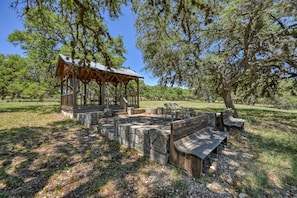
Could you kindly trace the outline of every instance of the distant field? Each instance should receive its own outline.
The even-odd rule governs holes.
[[[223,155],[223,161],[217,172],[205,174],[203,178],[196,180],[189,179],[179,168],[169,165],[165,166],[153,163],[140,156],[134,151],[125,148],[113,141],[109,141],[101,137],[97,138],[88,136],[93,132],[86,129],[74,121],[64,117],[59,112],[59,102],[21,102],[2,102],[0,104],[0,197],[70,197],[74,196],[123,197],[172,197],[186,197],[190,191],[195,196],[217,196],[228,195],[236,197],[240,194],[246,194],[251,197],[297,197],[297,111],[280,110],[267,106],[260,106],[236,105],[240,116],[246,120],[244,131],[233,131],[229,133],[228,144]],[[187,108],[193,108],[200,111],[209,111],[218,112],[225,108],[222,103],[206,103],[195,101],[176,101],[176,103]],[[173,101],[141,101],[140,106],[144,108],[150,108],[163,107],[164,103]]]
[[[145,108],[149,108],[164,107],[165,102],[166,103],[176,103],[181,106],[185,108],[193,108],[197,110],[210,111],[220,111],[226,108],[223,102],[208,103],[199,101],[140,101],[140,107]],[[297,109],[295,110],[287,110],[277,109],[272,106],[265,105],[261,105],[257,104],[253,106],[251,105],[235,104],[235,106],[239,111],[243,110],[254,109],[258,109],[265,110],[289,112],[293,113],[297,113]]]
[[[33,126],[44,126],[54,121],[55,120],[60,119],[60,108],[59,103],[55,102],[6,102],[0,101],[0,129],[4,128],[6,129],[10,128],[28,126],[28,127]]]

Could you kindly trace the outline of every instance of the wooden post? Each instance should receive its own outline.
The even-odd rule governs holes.
[[[114,84],[115,90],[115,96],[114,101],[115,99],[115,105],[117,105],[118,93],[117,87],[118,83],[116,83]]]
[[[103,103],[101,103],[104,107],[105,103],[105,96],[106,86],[105,77],[105,73],[103,76],[102,86],[101,89],[102,87],[101,92],[101,102]]]
[[[128,102],[124,96],[123,100],[124,104],[124,110],[127,114],[128,105]]]
[[[72,80],[73,84],[73,109],[76,109],[77,107],[77,100],[76,102],[77,98],[77,81],[76,77],[77,77],[75,68],[73,68]]]
[[[129,105],[128,101],[127,92],[127,86],[129,82],[130,81],[124,81],[124,96],[126,100],[124,101],[127,105],[128,106]]]
[[[101,82],[97,84],[99,84],[99,105],[102,105],[102,83]]]
[[[139,84],[139,80],[137,77],[136,81],[137,85],[137,97],[136,95],[137,99],[136,97],[137,103],[137,108],[141,107],[140,106],[139,102],[140,104],[139,98],[140,100],[140,91]]]
[[[69,83],[68,85],[69,81],[68,83],[68,77],[66,80],[66,94],[70,93],[68,92],[69,90],[68,91],[69,85],[68,87]]]
[[[63,104],[63,83],[64,85],[63,77],[65,76],[61,75],[61,93],[60,91],[61,95],[60,101],[61,99],[60,103],[62,107]]]
[[[122,83],[123,83],[121,80],[120,85],[120,106],[123,107],[123,101],[122,88]]]
[[[124,95],[126,98],[127,100],[127,86],[129,82],[125,81],[124,84],[124,89],[125,87],[124,94]]]
[[[87,85],[84,81],[84,106],[88,105],[87,104],[87,94],[86,96],[87,92]]]

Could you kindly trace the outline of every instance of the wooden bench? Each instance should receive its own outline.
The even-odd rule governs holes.
[[[213,128],[208,126],[208,116],[204,114],[196,117],[192,117],[184,120],[175,121],[171,123],[170,146],[169,157],[169,162],[178,166],[184,169],[188,175],[196,178],[200,177],[203,169],[203,162],[212,152],[217,153],[219,145],[227,143],[227,133],[219,131],[214,131]]]
[[[233,115],[233,110],[231,109],[227,109],[221,112],[221,117],[222,129],[220,130],[229,131],[230,131],[231,128],[236,128],[240,130],[244,130],[244,120],[239,118],[234,118]]]

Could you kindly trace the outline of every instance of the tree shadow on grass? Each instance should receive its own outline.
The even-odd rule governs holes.
[[[16,128],[8,130],[0,130],[0,140],[1,150],[0,148],[1,172],[0,179],[2,187],[0,191],[0,195],[4,197],[19,197],[24,196],[28,197],[32,196],[40,190],[46,183],[49,177],[55,169],[36,167],[32,166],[36,160],[40,160],[43,158],[35,150],[39,148],[43,144],[49,140],[46,134],[42,134],[42,131],[47,130],[44,128],[33,128],[24,127],[20,128]]]
[[[242,191],[247,193],[252,197],[275,197],[280,196],[289,197],[297,194],[297,189],[293,186],[297,186],[297,148],[296,144],[297,136],[297,117],[296,113],[281,111],[271,109],[240,109],[240,114],[250,126],[252,130],[251,131],[247,130],[242,132],[230,133],[230,137],[235,138],[236,145],[237,149],[242,147],[242,154],[248,153],[252,154],[252,158],[246,161],[241,162],[242,171],[243,175],[239,175],[241,185],[235,187],[240,192]]]
[[[244,190],[252,197],[257,197],[261,196],[270,197],[284,196],[284,197],[297,195],[297,189],[294,187],[297,186],[297,147],[294,141],[288,141],[290,142],[283,141],[283,137],[272,137],[254,134],[248,131],[243,131],[241,134],[242,143],[248,145],[253,154],[253,158],[243,163],[243,171],[245,176],[241,176],[242,180],[246,182],[243,185]],[[292,137],[296,136],[296,130],[291,131]],[[285,133],[281,130],[283,126],[278,128],[280,133]],[[267,133],[271,133],[269,130]],[[245,139],[242,138],[244,135]]]
[[[297,163],[297,143],[296,145],[297,135],[296,116],[293,114],[289,114],[282,112],[267,111],[259,113],[257,110],[246,110],[245,114],[250,114],[250,118],[258,120],[257,126],[262,125],[265,127],[261,128],[256,128],[257,132],[256,134],[249,131],[243,131],[240,135],[247,138],[241,141],[247,145],[253,153],[253,159],[244,163],[245,169],[244,186],[245,192],[249,192],[248,194],[253,197],[262,196],[292,196],[297,194],[297,189],[293,187],[297,185],[297,171],[296,167]],[[250,126],[253,126],[255,122],[251,122]]]
[[[0,197],[32,197],[36,196],[45,197],[50,196],[63,197],[61,196],[72,197],[83,196],[95,194],[102,187],[111,180],[115,180],[137,171],[147,159],[141,157],[131,157],[128,152],[123,152],[121,146],[115,142],[91,136],[89,130],[83,128],[74,121],[67,120],[53,123],[47,127],[23,127],[0,131]],[[122,164],[123,157],[127,163]]]
[[[109,160],[102,169],[101,167],[99,172],[96,168],[90,171],[91,176],[90,179],[62,197],[77,197],[92,196],[96,195],[100,196],[100,194],[105,194],[105,196],[113,196],[120,197],[127,196],[126,192],[133,195],[138,194],[133,189],[129,189],[125,188],[124,184],[126,176],[130,174],[136,173],[143,164],[147,162],[145,158],[139,158],[132,162],[125,164],[120,164],[121,156],[113,156],[116,158]],[[102,189],[110,182],[113,182],[112,188],[118,192],[115,192],[110,189],[105,189],[110,192],[99,192],[102,191],[106,191]]]
[[[146,159],[135,154],[132,151],[125,149],[117,143],[97,136],[89,136],[93,132],[86,129],[71,120],[65,120],[52,123],[45,127],[23,127],[6,130],[0,130],[0,197],[72,197],[101,196],[110,196],[121,197],[130,195],[137,196],[141,191],[133,186],[134,180],[144,186],[149,194],[140,194],[144,196],[166,194],[168,189],[185,188],[182,180],[172,181],[168,182],[167,186],[159,189],[156,181],[151,187],[144,185],[141,176],[135,176],[140,171],[142,171],[142,167],[150,164]],[[276,140],[270,139],[266,139],[246,131],[243,135],[247,137],[245,141],[260,152],[275,150],[274,153],[282,153],[292,155],[290,159],[293,174],[289,174],[282,178],[282,183],[289,184],[296,184],[296,157],[292,158],[297,151],[295,147],[289,147],[286,143]],[[265,170],[257,175],[259,188],[254,189],[246,185],[246,189],[257,195],[257,192],[266,192],[261,187],[267,187],[268,189],[279,188],[270,184],[269,172]],[[256,155],[252,160],[254,160],[253,167],[262,171],[259,156]],[[240,156],[234,156],[234,160],[226,160],[224,164],[230,166],[232,171],[233,162]],[[250,158],[243,157],[243,162],[248,161]],[[146,181],[150,179],[152,175],[148,174]],[[260,119],[262,115],[257,115],[256,119]],[[164,171],[164,178],[167,178],[167,173]],[[158,170],[151,170],[152,174],[158,174],[153,172]],[[285,119],[278,122],[287,122]],[[257,112],[251,112],[251,116]],[[243,147],[242,153],[246,152]],[[281,114],[277,114],[281,119]],[[274,119],[271,115],[269,119]],[[296,128],[292,133],[296,133]],[[155,178],[163,177],[159,175]],[[237,167],[239,170],[241,164]],[[110,187],[111,191],[107,192]],[[155,189],[159,190],[154,192]]]
[[[32,197],[41,190],[47,183],[50,177],[58,171],[63,169],[67,165],[69,164],[68,156],[56,149],[55,143],[62,140],[63,134],[67,128],[61,128],[63,127],[56,128],[48,126],[50,127],[23,127],[6,130],[0,130],[0,197]],[[65,126],[72,122],[65,121]]]

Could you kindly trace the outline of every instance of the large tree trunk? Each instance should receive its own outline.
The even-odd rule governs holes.
[[[238,117],[238,114],[235,108],[231,95],[231,90],[232,92],[231,88],[224,88],[223,91],[223,97],[226,108],[230,108],[233,109],[234,113],[233,117],[234,115],[234,117]]]

